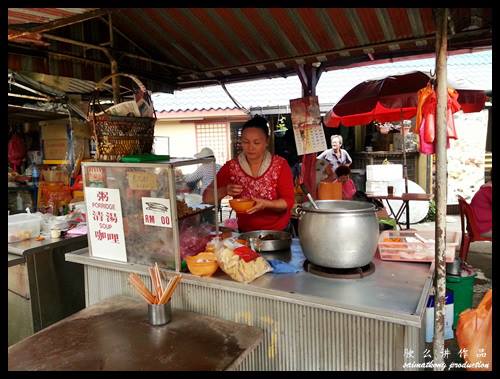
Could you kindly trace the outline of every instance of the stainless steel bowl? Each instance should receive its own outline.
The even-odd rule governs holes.
[[[258,252],[271,252],[285,250],[289,250],[292,241],[291,234],[287,232],[274,230],[259,230],[257,231],[247,232],[239,235],[239,238],[248,241],[251,246]]]

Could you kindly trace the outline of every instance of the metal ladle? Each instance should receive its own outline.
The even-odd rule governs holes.
[[[300,186],[304,194],[306,194],[306,196],[311,204],[312,204],[313,208],[317,210],[320,209],[314,200],[304,184],[303,182]]]

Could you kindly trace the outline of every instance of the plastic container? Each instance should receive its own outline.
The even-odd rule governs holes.
[[[342,183],[337,181],[333,182],[320,182],[318,188],[318,200],[342,200]]]
[[[381,260],[417,262],[433,262],[435,257],[435,234],[434,230],[424,231],[406,231],[388,230],[382,232],[379,237],[378,247]],[[451,231],[447,231],[446,251],[445,258],[447,262],[453,262],[455,258],[455,252],[460,241],[461,232]],[[419,237],[427,241],[427,242],[420,241]]]
[[[394,181],[398,180],[403,179],[403,165],[399,164],[380,164],[376,165],[366,165],[366,176],[368,181],[382,181],[380,180],[389,181]]]
[[[218,266],[217,259],[214,253],[208,252],[203,252],[193,256],[186,256],[185,259],[189,270],[193,275],[202,276],[212,276],[217,270]]]
[[[473,287],[476,275],[475,272],[473,275],[461,277],[462,276],[450,276],[452,275],[446,277],[446,288],[453,291],[454,297],[454,309],[453,328],[457,328],[456,327],[460,313],[467,309],[472,308],[473,294]]]
[[[444,336],[445,340],[454,338],[453,327],[452,329],[454,318],[454,296],[453,291],[447,289],[445,297],[445,315]],[[432,342],[434,331],[434,321],[435,299],[434,295],[430,295],[427,302],[425,318],[425,342],[428,343]]]
[[[39,236],[40,232],[41,217],[39,215],[23,213],[22,214],[10,215],[8,217],[8,243],[12,243],[17,242],[28,239],[34,238]]]

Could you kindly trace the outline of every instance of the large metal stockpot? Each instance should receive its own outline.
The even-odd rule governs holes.
[[[376,251],[379,235],[379,228],[374,205],[366,202],[339,200],[321,200],[316,202],[320,209],[314,209],[310,203],[303,203],[297,211],[299,215],[299,237],[303,252],[306,258],[314,264],[331,268],[351,268],[364,266],[371,262]]]

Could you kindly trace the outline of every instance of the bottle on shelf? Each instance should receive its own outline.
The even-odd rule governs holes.
[[[37,166],[33,163],[32,168],[32,178],[33,184],[34,186],[38,186],[39,179],[40,175],[40,172]]]
[[[16,198],[16,210],[19,211],[23,211],[23,202],[22,197],[20,193],[21,192],[18,192]]]

